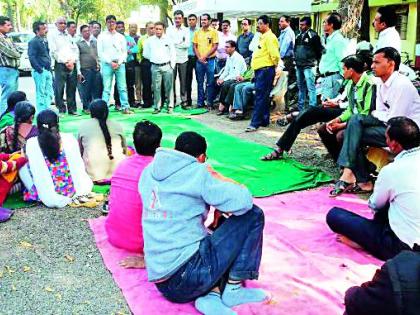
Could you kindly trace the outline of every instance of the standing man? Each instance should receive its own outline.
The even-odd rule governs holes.
[[[82,25],[80,28],[82,39],[77,43],[79,51],[79,60],[77,66],[78,80],[82,98],[83,110],[86,114],[89,114],[89,104],[95,99],[101,98],[102,94],[102,76],[101,78],[97,46],[97,40],[90,34],[89,25]]]
[[[138,25],[134,23],[130,23],[129,26],[129,36],[135,41],[137,48],[137,53],[133,54],[134,57],[136,62],[135,63],[135,95],[136,103],[135,107],[141,107],[142,98],[141,87],[142,89],[141,80],[141,70],[139,61],[137,56],[138,54],[138,42],[140,38],[138,34]]]
[[[119,98],[123,114],[132,114],[128,101],[125,68],[125,62],[127,58],[127,43],[125,37],[116,31],[116,17],[113,15],[107,15],[106,20],[107,30],[99,35],[97,44],[98,50],[98,55],[101,62],[101,66],[103,79],[103,86],[104,88],[102,98],[105,101],[109,104],[110,94],[111,93],[113,77],[115,77],[116,84],[119,92]]]
[[[7,99],[10,94],[18,89],[18,79],[19,75],[18,68],[21,54],[18,49],[12,41],[7,36],[8,33],[12,31],[13,27],[10,18],[4,16],[0,16],[0,86],[1,90],[0,109],[0,115],[6,110],[7,106]]]
[[[174,19],[175,25],[169,28],[168,27],[167,35],[174,45],[176,53],[176,62],[174,70],[173,79],[173,86],[174,104],[176,104],[176,83],[177,73],[179,73],[181,107],[185,108],[187,104],[186,84],[186,80],[188,63],[188,49],[190,45],[190,30],[183,25],[184,21],[184,13],[180,10],[174,11]]]
[[[215,57],[218,44],[218,35],[217,31],[210,27],[210,15],[206,13],[201,16],[201,29],[194,34],[193,44],[194,42],[194,51],[197,58],[196,71],[198,90],[198,94],[197,107],[200,108],[205,106],[204,102],[206,97],[204,87],[205,77],[207,81],[207,105],[208,109],[212,109],[215,95],[214,90]]]
[[[137,63],[136,59],[136,55],[138,51],[138,47],[133,37],[129,36],[130,35],[125,35],[125,25],[123,21],[118,21],[116,24],[116,31],[125,37],[127,46],[127,57],[125,67],[125,71],[127,88],[128,100],[130,107],[136,107],[135,96],[135,67]],[[117,86],[114,86],[114,95],[115,105],[117,109],[121,107],[121,103]]]
[[[77,116],[76,96],[77,78],[76,63],[78,56],[77,46],[73,43],[73,39],[66,30],[67,26],[65,17],[59,17],[56,22],[57,31],[52,34],[49,39],[49,47],[53,58],[55,62],[54,70],[55,84],[55,103],[61,115],[68,112],[68,114]],[[67,109],[63,99],[64,91],[64,87],[66,89]]]
[[[252,118],[250,125],[246,128],[245,132],[253,132],[262,126],[268,126],[270,122],[269,100],[269,96],[272,86],[275,74],[275,69],[280,60],[279,47],[277,38],[271,30],[269,25],[270,21],[267,15],[263,15],[258,18],[257,27],[257,31],[262,34],[259,40],[258,48],[254,51],[250,66],[255,70],[255,103]]]
[[[51,61],[47,39],[46,38],[48,30],[45,22],[38,21],[33,23],[33,30],[36,36],[28,43],[28,54],[29,60],[33,69],[32,74],[35,83],[36,93],[36,108],[38,112],[49,108],[52,98],[52,84]]]
[[[153,87],[154,103],[155,108],[153,113],[157,114],[161,111],[161,93],[162,81],[164,86],[165,97],[162,102],[168,102],[167,106],[169,115],[173,112],[172,86],[173,82],[173,70],[175,66],[175,61],[176,55],[174,46],[172,40],[164,34],[165,30],[165,26],[163,22],[157,22],[155,25],[155,35],[151,37],[145,42],[144,51],[144,57],[151,61],[152,67],[151,67]]]
[[[211,22],[211,26],[214,30],[219,31],[220,25],[220,21],[216,18],[212,18],[210,24]]]
[[[222,32],[218,33],[219,38],[218,47],[216,53],[216,57],[217,61],[216,66],[216,73],[219,73],[224,67],[226,63],[228,56],[228,54],[225,47],[227,41],[235,41],[235,43],[237,39],[235,35],[230,32],[230,25],[231,25],[229,20],[224,20],[222,23]]]
[[[245,60],[248,66],[251,60],[252,52],[249,48],[251,42],[254,36],[254,34],[250,31],[251,25],[251,20],[247,18],[244,18],[241,23],[242,33],[238,38],[237,42],[238,52],[243,56]]]
[[[319,71],[322,78],[321,89],[321,97],[322,101],[335,98],[338,94],[343,81],[343,78],[340,72],[342,70],[341,61],[344,57],[346,48],[348,43],[341,33],[342,19],[340,14],[334,12],[329,14],[323,22],[323,28],[325,35],[323,39],[324,48],[325,48],[319,64]]]
[[[93,36],[96,40],[101,32],[101,24],[97,21],[94,20],[89,22],[89,30],[92,36]]]
[[[289,84],[295,81],[296,77],[295,73],[294,56],[295,34],[293,30],[290,26],[290,16],[285,15],[281,17],[279,22],[280,34],[278,39],[280,50],[280,57],[284,64],[284,68],[288,73],[288,80]]]
[[[138,49],[137,58],[140,63],[141,73],[142,88],[143,102],[143,108],[148,108],[153,106],[152,84],[151,65],[149,60],[143,56],[143,51],[144,45],[148,38],[155,34],[155,25],[152,21],[145,24],[147,33],[141,37],[138,41]]]
[[[193,73],[196,69],[196,63],[197,59],[194,52],[194,46],[193,39],[196,31],[198,30],[197,25],[197,16],[194,14],[190,14],[188,17],[188,21],[190,37],[190,45],[188,49],[188,56],[187,71],[186,80],[187,108],[190,108],[192,105],[192,89]]]
[[[306,95],[308,94],[309,102],[309,106],[317,106],[317,101],[315,83],[315,78],[316,68],[315,68],[321,57],[323,49],[319,35],[315,31],[311,29],[311,19],[308,15],[307,17],[302,17],[299,24],[300,28],[300,33],[297,35],[294,50],[296,66],[296,76],[298,88],[298,110],[302,111],[305,106]]]
[[[401,41],[400,36],[398,32],[395,27],[397,22],[397,16],[394,9],[390,6],[386,6],[382,7],[379,7],[375,16],[373,23],[374,30],[379,33],[378,39],[375,46],[375,51],[382,48],[387,47],[392,47],[396,49],[401,54]]]

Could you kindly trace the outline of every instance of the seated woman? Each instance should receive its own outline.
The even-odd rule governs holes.
[[[108,119],[109,112],[107,104],[104,100],[96,99],[90,105],[90,111],[92,119],[86,121],[81,124],[78,137],[81,153],[85,164],[86,170],[89,175],[94,182],[98,182],[109,181],[118,163],[125,158],[127,148],[125,139],[121,125]]]
[[[72,199],[89,194],[93,187],[93,183],[85,170],[77,141],[72,135],[59,132],[59,117],[53,110],[42,110],[37,117],[37,125],[39,133],[37,137],[30,138],[27,142],[25,149],[27,158],[29,163],[18,172],[27,190],[24,194],[24,200],[29,201],[40,201],[48,207],[53,207],[60,208],[72,203]]]
[[[38,135],[38,131],[37,127],[32,125],[33,120],[35,113],[35,107],[30,103],[26,101],[22,101],[17,103],[14,110],[14,125],[6,127],[0,135],[0,150],[6,153],[10,153],[15,152],[21,150],[24,146],[29,138],[33,137]]]
[[[5,112],[0,116],[0,131],[6,127],[14,124],[14,112],[15,106],[18,102],[25,101],[26,101],[26,94],[20,91],[16,91],[12,93],[8,96],[7,103],[7,108]]]
[[[116,247],[125,249],[132,252],[143,254],[143,236],[141,224],[143,207],[138,188],[139,180],[144,168],[151,162],[156,151],[160,144],[162,136],[162,132],[160,128],[152,122],[146,121],[142,121],[136,124],[133,135],[133,139],[135,147],[137,153],[127,158],[119,164],[114,173],[111,180],[111,186],[109,200],[109,207],[110,211],[106,221],[105,226],[109,242]]]

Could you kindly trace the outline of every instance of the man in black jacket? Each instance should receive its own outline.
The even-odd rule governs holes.
[[[28,54],[29,60],[33,69],[32,74],[35,83],[36,91],[36,108],[38,112],[49,108],[53,95],[52,80],[51,65],[51,61],[48,44],[46,37],[48,31],[46,23],[38,21],[33,23],[33,30],[36,35],[28,44]]]
[[[300,32],[297,36],[295,42],[295,52],[296,74],[299,92],[298,97],[298,107],[299,111],[304,109],[305,105],[306,93],[309,97],[309,106],[317,106],[315,79],[316,65],[321,57],[323,49],[319,35],[314,30],[310,29],[312,21],[310,17],[303,17],[300,21]]]

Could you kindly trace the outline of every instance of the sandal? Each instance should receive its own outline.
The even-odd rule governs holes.
[[[348,183],[342,180],[338,180],[335,184],[333,189],[329,192],[330,197],[336,197],[340,195],[353,189],[356,184],[352,183]]]
[[[270,153],[266,155],[261,158],[262,161],[271,161],[283,159],[283,152],[276,149]]]
[[[360,184],[355,184],[352,188],[347,191],[348,193],[353,194],[369,194],[373,192],[373,190],[364,190],[358,185]]]

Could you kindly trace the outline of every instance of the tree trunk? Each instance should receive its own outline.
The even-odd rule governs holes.
[[[352,38],[359,38],[360,34],[359,33],[359,23],[361,20],[361,15],[363,7],[364,0],[340,0],[338,8],[338,12],[342,15],[344,23],[341,29],[342,33],[347,37]]]

